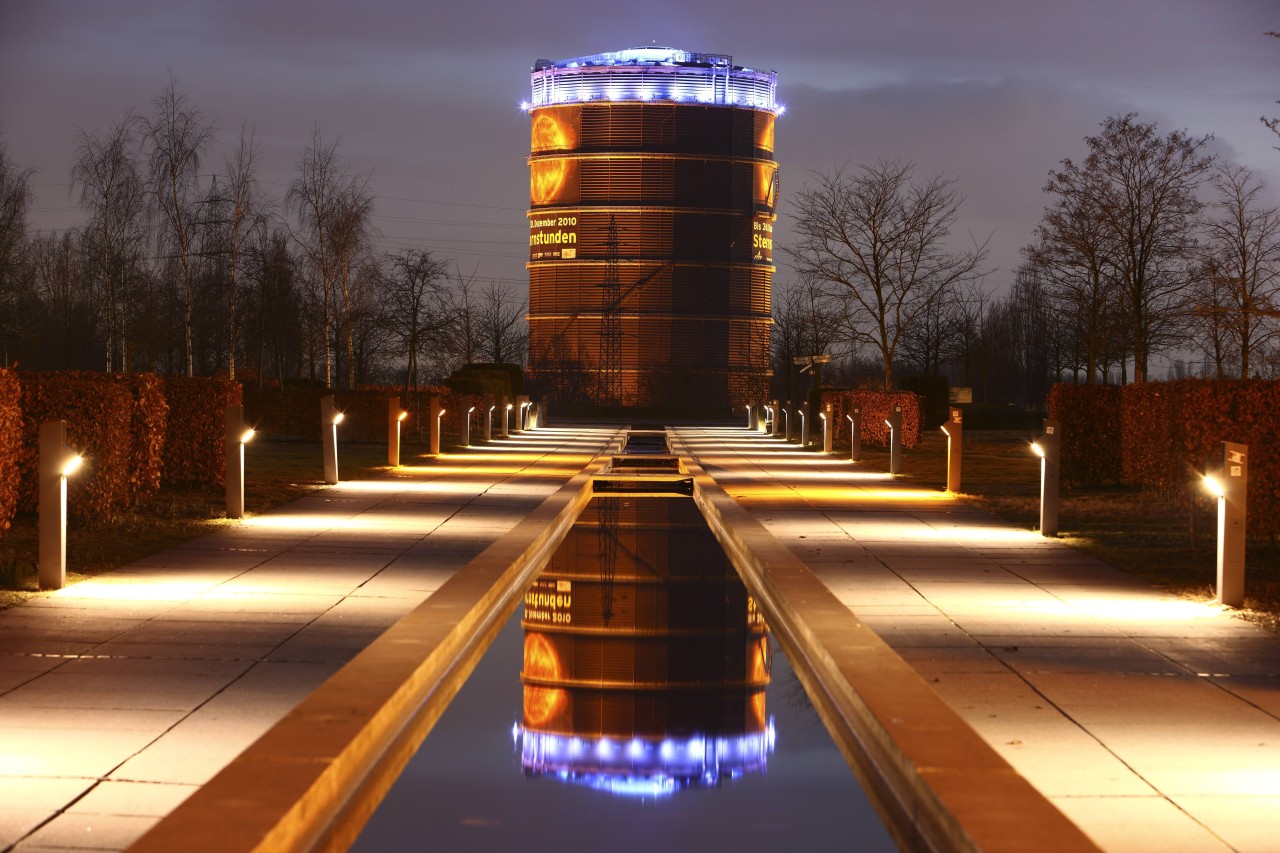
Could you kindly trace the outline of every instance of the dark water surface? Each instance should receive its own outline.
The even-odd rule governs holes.
[[[786,659],[689,498],[628,498],[596,497],[370,820],[353,849],[360,851],[438,850],[481,851],[779,850],[796,851],[894,850],[893,843],[809,702]]]

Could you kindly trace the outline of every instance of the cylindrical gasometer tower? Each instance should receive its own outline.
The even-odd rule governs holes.
[[[774,225],[779,184],[774,149],[774,118],[783,111],[776,101],[776,74],[733,65],[731,56],[648,47],[558,61],[538,60],[532,72],[530,183],[529,369],[562,403],[661,407],[706,413],[724,412],[764,397],[768,381]]]

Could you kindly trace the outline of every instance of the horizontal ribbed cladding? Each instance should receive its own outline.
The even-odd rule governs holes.
[[[745,267],[677,265],[663,267],[644,285],[627,296],[623,304],[623,312],[711,313],[768,319],[771,311],[771,275],[768,269]],[[593,263],[530,265],[530,315],[600,312],[607,265],[604,261]],[[657,261],[648,264],[620,263],[623,286],[641,278],[659,266]]]
[[[758,358],[758,341],[767,349],[770,331],[773,230],[779,187],[774,157],[775,75],[725,65],[715,56],[704,66],[648,65],[645,51],[634,68],[611,55],[538,64],[531,114],[529,304],[531,372],[558,389],[572,384],[577,400],[593,396],[592,383],[604,390],[611,375],[622,376],[621,401],[626,405],[676,405],[700,412],[728,412],[749,397],[762,397],[768,374],[767,359]],[[687,97],[682,90],[648,89],[658,77],[672,83],[683,74],[703,80],[708,88]],[[746,107],[737,83],[766,86],[767,99]],[[604,366],[601,354],[619,352],[622,363]],[[605,292],[621,295],[621,302],[606,306]],[[620,326],[622,335],[615,348],[607,344]]]

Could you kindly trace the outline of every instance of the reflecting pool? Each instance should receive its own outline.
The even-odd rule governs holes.
[[[893,842],[821,723],[759,611],[688,496],[596,496],[363,830],[354,850],[527,850],[893,850]]]

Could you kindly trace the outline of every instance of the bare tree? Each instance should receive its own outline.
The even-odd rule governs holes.
[[[1086,188],[1113,246],[1112,260],[1130,325],[1135,382],[1147,381],[1150,355],[1179,342],[1189,294],[1193,221],[1202,206],[1195,193],[1214,160],[1202,152],[1211,137],[1192,138],[1182,130],[1159,136],[1154,123],[1138,123],[1135,113],[1104,120],[1101,135],[1085,138],[1090,152],[1080,166],[1067,159],[1053,179]]]
[[[1259,120],[1267,127],[1278,137],[1280,137],[1280,118],[1262,116]],[[1266,33],[1267,36],[1280,39],[1280,32],[1271,31]],[[1276,104],[1280,104],[1279,100]],[[1280,150],[1279,146],[1276,150]]]
[[[494,281],[487,286],[481,296],[480,315],[484,346],[491,363],[519,363],[523,361],[527,342],[526,307],[525,302],[517,302],[505,283]]]
[[[893,387],[893,364],[900,344],[921,316],[954,289],[978,277],[986,254],[986,243],[958,252],[947,251],[947,243],[962,200],[953,187],[954,181],[937,176],[918,183],[912,181],[915,164],[891,161],[860,167],[856,175],[841,167],[830,173],[814,172],[815,185],[802,188],[795,201],[798,243],[787,251],[798,274],[826,286],[828,294],[842,303],[848,333],[854,340],[873,346],[881,358],[886,390]]]
[[[265,230],[270,216],[269,204],[261,192],[257,177],[258,148],[253,130],[242,127],[238,146],[234,153],[225,158],[226,182],[219,199],[219,221],[224,227],[224,245],[227,258],[227,291],[226,295],[228,334],[227,365],[229,378],[235,378],[237,348],[241,337],[239,313],[239,295],[250,255],[249,249],[253,232]]]
[[[445,331],[448,351],[456,363],[465,364],[477,362],[484,347],[484,331],[481,320],[481,301],[476,285],[475,271],[465,276],[455,268],[452,285],[448,290],[449,310],[452,320]]]
[[[30,183],[34,170],[30,168],[20,169],[8,156],[4,138],[0,135],[0,343],[3,347],[0,364],[10,363],[9,339],[20,331],[18,320],[20,313],[18,307],[21,285],[25,277],[26,223],[26,212],[34,197]]]
[[[135,154],[140,120],[131,111],[104,135],[79,131],[76,158],[71,174],[73,192],[78,186],[80,202],[90,213],[89,221],[81,228],[79,242],[85,256],[86,272],[93,282],[104,326],[106,371],[129,370],[128,345],[131,285],[136,279],[147,235],[145,182]]]
[[[1051,173],[1043,191],[1055,197],[1036,229],[1037,242],[1023,250],[1025,255],[1042,273],[1062,320],[1073,326],[1087,385],[1098,379],[1105,352],[1115,337],[1116,304],[1121,298],[1117,239],[1096,203],[1104,191],[1097,171],[1065,169]]]
[[[383,288],[384,304],[383,324],[396,342],[395,354],[405,359],[405,392],[421,384],[420,363],[423,349],[429,346],[440,349],[438,336],[451,322],[444,283],[447,279],[448,263],[435,258],[429,250],[406,249],[390,258]]]
[[[153,113],[144,122],[148,151],[150,186],[162,226],[161,239],[177,258],[183,314],[185,372],[187,376],[194,376],[192,319],[196,299],[195,246],[198,224],[205,213],[196,206],[200,161],[213,140],[214,126],[204,121],[201,113],[176,88],[176,82],[171,74],[168,86],[153,101]]]
[[[1265,185],[1246,168],[1219,163],[1209,179],[1216,194],[1202,223],[1205,239],[1201,252],[1203,277],[1193,312],[1199,316],[1201,331],[1224,333],[1229,341],[1227,348],[1238,357],[1240,378],[1248,378],[1253,350],[1265,345],[1280,332],[1275,322],[1280,294],[1280,208],[1261,206],[1259,199]],[[1222,343],[1215,343],[1215,353],[1224,351]],[[1219,357],[1217,363],[1221,372],[1223,362]]]
[[[298,165],[299,174],[290,184],[285,198],[286,209],[297,217],[301,228],[295,236],[308,263],[311,280],[317,284],[324,346],[324,381],[330,387],[333,379],[333,348],[330,342],[335,325],[342,331],[347,351],[348,384],[354,384],[354,331],[349,320],[353,305],[353,275],[367,247],[374,201],[368,190],[368,176],[348,174],[337,156],[338,140],[326,142],[317,128]]]
[[[779,290],[773,306],[773,326],[770,337],[775,381],[780,385],[779,391],[785,399],[798,399],[801,395],[798,366],[794,359],[815,355],[840,355],[832,351],[841,346],[841,318],[838,305],[831,301],[816,282],[802,280],[791,282]],[[821,370],[820,366],[814,365],[813,370]]]

